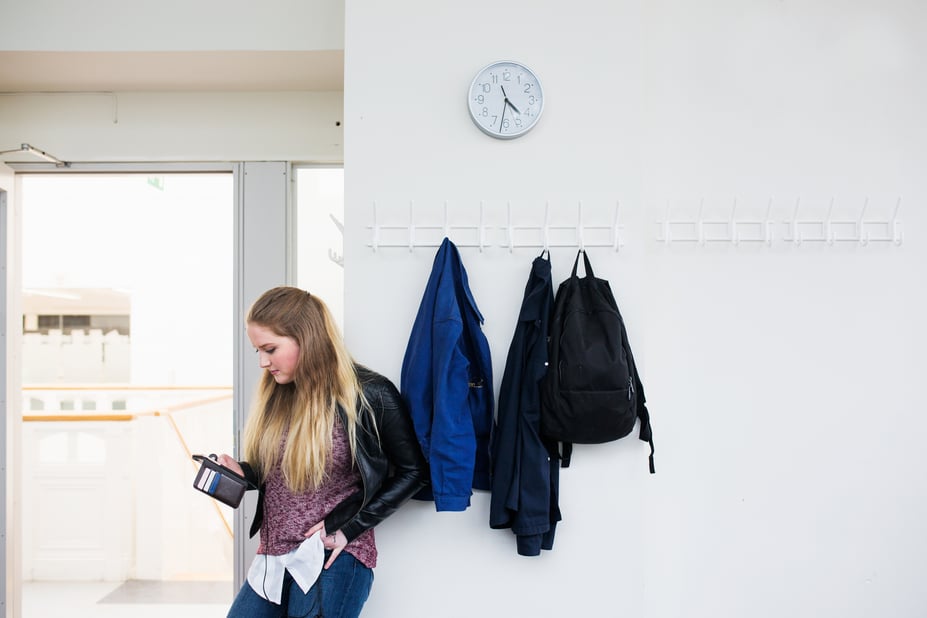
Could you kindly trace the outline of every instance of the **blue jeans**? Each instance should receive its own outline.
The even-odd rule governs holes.
[[[323,569],[315,583],[305,595],[289,574],[284,575],[284,597],[288,596],[288,612],[284,614],[281,606],[271,603],[257,594],[246,581],[241,588],[228,613],[228,618],[278,618],[287,617],[314,618],[319,615],[328,618],[357,618],[370,593],[374,577],[372,569],[365,566],[349,553],[342,551],[329,569]]]

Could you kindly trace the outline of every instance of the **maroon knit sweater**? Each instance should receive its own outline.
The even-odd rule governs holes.
[[[314,525],[325,518],[335,506],[352,494],[362,489],[361,476],[352,461],[346,430],[337,419],[334,423],[332,438],[333,448],[327,464],[327,476],[321,487],[296,495],[286,487],[279,464],[271,471],[266,480],[263,519],[260,532],[259,554],[282,555],[290,552],[305,540],[305,532]],[[367,567],[372,568],[376,567],[377,553],[373,528],[369,529],[350,542],[345,549]],[[284,444],[281,445],[281,457]]]

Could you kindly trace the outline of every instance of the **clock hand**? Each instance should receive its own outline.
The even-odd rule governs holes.
[[[504,96],[504,103],[511,107],[517,114],[521,114],[520,110],[512,103],[508,97],[504,89],[504,86],[500,86]]]

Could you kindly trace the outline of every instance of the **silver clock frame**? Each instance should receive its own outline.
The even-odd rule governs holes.
[[[522,62],[511,60],[498,60],[485,65],[477,71],[467,91],[467,109],[473,123],[485,134],[496,139],[511,140],[525,135],[537,125],[543,112],[545,101],[544,88],[536,73],[529,67]],[[474,89],[480,77],[488,70],[501,65],[513,65],[520,68],[534,80],[540,93],[540,103],[533,120],[529,126],[517,132],[507,133],[502,133],[486,127],[478,121],[471,104],[474,93]]]

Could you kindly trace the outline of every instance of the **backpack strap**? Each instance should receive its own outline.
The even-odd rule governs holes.
[[[580,255],[582,256],[584,261],[584,268],[585,272],[584,276],[594,278],[594,274],[587,254],[584,249],[579,249],[571,273],[571,278],[576,278]]]
[[[561,468],[566,468],[570,466],[573,447],[573,442],[561,442],[560,456],[561,464]]]
[[[655,451],[652,434],[652,429],[650,421],[649,411],[647,410],[642,386],[637,372],[636,365],[633,368],[633,378],[636,385],[637,403],[638,415],[640,422],[639,440],[649,443],[650,448],[649,463],[649,469],[651,474],[655,474],[654,455]]]
[[[649,420],[647,420],[647,437],[645,438],[645,433],[643,425],[643,418],[642,420],[642,425],[640,435],[640,440],[648,442],[650,447],[649,464],[649,470],[651,474],[655,474],[654,455],[654,445],[650,429]]]
[[[621,332],[626,351],[628,355],[631,375],[631,390],[637,400],[636,403],[637,413],[640,423],[639,439],[648,443],[650,447],[649,464],[649,469],[651,474],[655,474],[654,454],[655,450],[652,435],[652,430],[649,412],[646,406],[646,399],[643,387],[632,352],[628,343],[628,338],[626,328],[622,319],[621,324]]]

